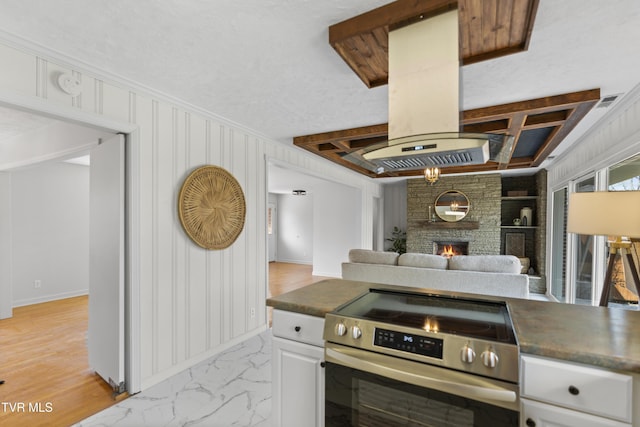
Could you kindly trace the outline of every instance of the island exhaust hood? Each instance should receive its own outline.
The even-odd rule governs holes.
[[[514,139],[511,135],[460,132],[460,68],[458,34],[458,13],[456,9],[389,32],[388,51],[389,124],[388,129],[389,139],[345,155],[344,158],[378,174],[386,172],[423,169],[427,168],[483,164],[490,160],[500,163],[507,163]]]

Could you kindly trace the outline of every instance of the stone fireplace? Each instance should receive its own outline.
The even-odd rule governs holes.
[[[501,178],[499,174],[478,174],[458,176],[443,176],[434,185],[430,185],[421,178],[407,180],[407,252],[437,254],[436,242],[467,243],[466,254],[473,255],[496,255],[501,253]],[[429,220],[429,213],[438,197],[442,192],[456,190],[463,193],[469,198],[470,208],[468,215],[459,222],[446,222],[436,218],[434,222]]]

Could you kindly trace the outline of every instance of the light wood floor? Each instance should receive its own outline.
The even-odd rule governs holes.
[[[88,296],[82,296],[62,300],[15,308],[13,318],[0,320],[0,379],[6,382],[0,386],[0,426],[69,426],[116,403],[107,384],[89,369],[86,342],[86,333],[88,325]]]
[[[308,285],[323,280],[328,279],[328,277],[316,276],[312,276],[312,266],[291,263],[271,262],[269,265],[269,282],[268,297],[276,296]],[[272,307],[267,307],[268,321],[268,325],[272,326]]]
[[[279,295],[308,285],[323,280],[328,279],[328,277],[316,276],[312,276],[312,266],[299,264],[276,262],[271,262],[269,265],[269,297]]]
[[[116,403],[107,384],[89,369],[86,342],[86,333],[88,325],[88,296],[82,296],[56,301],[15,308],[13,318],[0,320],[0,379],[6,382],[0,386],[0,425],[4,427],[43,426],[70,426]],[[326,279],[320,276],[312,276],[312,266],[287,263],[269,263],[269,296],[275,296]]]

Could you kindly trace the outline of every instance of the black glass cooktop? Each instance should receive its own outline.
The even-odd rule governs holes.
[[[339,315],[352,317],[389,324],[419,329],[429,332],[458,335],[512,344],[516,342],[506,304],[499,302],[480,300],[463,299],[434,295],[406,292],[399,292],[382,289],[371,289],[370,292],[336,310]]]

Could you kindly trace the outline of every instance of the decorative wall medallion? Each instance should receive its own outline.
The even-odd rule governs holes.
[[[194,242],[205,249],[224,249],[231,245],[238,237],[244,226],[246,210],[245,199],[242,189],[236,179],[225,169],[215,166],[203,166],[193,171],[185,180],[179,194],[178,203],[178,208],[180,220],[185,231]]]
[[[61,73],[58,77],[57,81],[59,86],[62,91],[74,97],[80,95],[82,90],[80,78],[72,74],[68,73]]]

